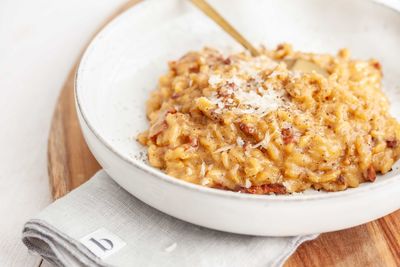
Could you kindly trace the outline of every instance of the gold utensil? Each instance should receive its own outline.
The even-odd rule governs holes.
[[[260,55],[259,51],[248,41],[229,23],[209,4],[204,0],[191,0],[192,3],[196,6],[204,13],[215,22],[226,32],[231,36],[237,41],[254,56],[256,56]]]
[[[226,32],[242,45],[246,49],[254,56],[260,55],[260,52],[248,41],[229,23],[205,0],[190,0],[196,6],[204,13],[215,22]],[[314,71],[324,76],[324,77],[328,77],[329,75],[326,71],[313,62],[300,59],[298,60],[294,60],[291,62],[286,62],[288,69],[295,71],[306,72],[312,72]]]

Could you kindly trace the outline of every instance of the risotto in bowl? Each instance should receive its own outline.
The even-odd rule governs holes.
[[[197,52],[189,52],[178,60],[169,62],[169,71],[160,78],[158,88],[151,94],[147,104],[147,112],[151,128],[138,136],[139,141],[148,147],[148,158],[151,165],[177,178],[204,186],[254,194],[283,194],[303,191],[310,188],[331,191],[344,190],[349,187],[355,187],[364,182],[374,182],[378,174],[389,172],[400,153],[398,141],[400,137],[400,124],[389,114],[389,104],[381,88],[382,68],[377,60],[360,60],[352,59],[348,50],[342,49],[336,55],[304,53],[295,51],[287,44],[281,44],[274,50],[262,49],[262,55],[254,57],[245,52],[226,56],[214,49],[206,48]]]
[[[231,1],[213,0],[212,4],[254,44],[266,44],[258,58],[250,56],[233,40],[188,1],[173,0],[141,2],[118,17],[101,31],[86,50],[77,71],[75,89],[77,112],[84,137],[94,156],[114,181],[141,201],[169,215],[200,226],[233,233],[268,236],[291,236],[334,231],[358,225],[383,216],[400,208],[400,172],[398,159],[400,146],[398,122],[393,118],[400,118],[400,75],[398,45],[400,41],[400,16],[398,12],[370,1],[268,0],[239,0]]]

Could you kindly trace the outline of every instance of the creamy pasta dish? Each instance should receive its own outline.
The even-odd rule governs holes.
[[[307,189],[338,191],[357,186],[364,182],[374,182],[378,175],[389,172],[400,153],[400,125],[389,113],[389,104],[381,88],[382,69],[379,62],[375,60],[368,61],[351,59],[348,50],[342,49],[335,55],[303,53],[295,51],[287,44],[281,44],[274,50],[261,49],[261,56],[254,57],[245,52],[225,56],[217,50],[206,48],[197,52],[189,52],[177,61],[170,62],[168,72],[160,78],[158,88],[150,95],[147,105],[147,114],[150,124],[149,129],[138,136],[138,141],[147,147],[149,164],[176,178],[209,187],[254,194],[283,194],[303,191]]]

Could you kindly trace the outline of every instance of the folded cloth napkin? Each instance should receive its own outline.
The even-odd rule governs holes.
[[[90,180],[64,197],[54,202],[34,218],[25,224],[22,237],[24,243],[29,250],[37,253],[50,262],[58,266],[213,266],[281,266],[302,242],[315,238],[317,235],[278,238],[249,236],[225,233],[204,228],[173,218],[154,209],[132,196],[113,181],[104,171],[100,171]]]

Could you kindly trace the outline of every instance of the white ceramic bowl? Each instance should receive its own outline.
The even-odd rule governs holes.
[[[375,183],[365,183],[358,188],[336,193],[316,192],[281,196],[267,195],[251,195],[206,188],[173,178],[150,166],[142,160],[145,149],[135,141],[136,134],[148,127],[145,112],[145,101],[156,86],[158,78],[167,68],[167,61],[179,57],[189,50],[199,49],[205,45],[222,48],[226,51],[239,48],[236,43],[186,0],[148,0],[135,6],[110,23],[93,41],[85,53],[78,69],[76,80],[76,99],[80,123],[88,145],[99,162],[111,177],[124,188],[138,198],[153,207],[173,216],[198,225],[224,231],[252,235],[286,236],[325,232],[351,227],[373,220],[400,208],[400,185],[399,170],[397,166],[388,174],[378,178]],[[400,16],[398,12],[386,6],[368,1],[272,0],[230,1],[210,1],[231,22],[254,43],[265,43],[270,47],[284,41],[294,44],[295,48],[307,51],[335,53],[340,47],[349,47],[355,57],[365,58],[376,57],[383,63],[386,90],[393,104],[393,114],[400,118],[400,92],[400,80]]]

